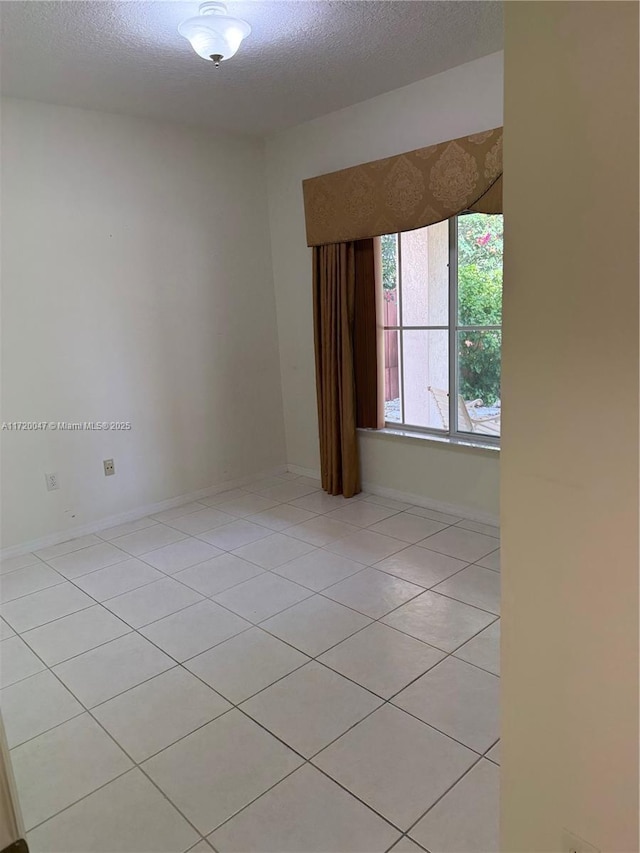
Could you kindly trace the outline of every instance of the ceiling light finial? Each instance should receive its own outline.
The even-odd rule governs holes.
[[[242,42],[251,32],[251,26],[245,21],[228,15],[226,4],[217,0],[209,0],[200,4],[198,16],[187,19],[179,25],[178,32],[190,42],[195,52],[204,59],[212,61],[217,68],[222,61],[228,60],[236,54]]]

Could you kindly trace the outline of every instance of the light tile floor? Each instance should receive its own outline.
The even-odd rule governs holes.
[[[369,494],[349,500],[324,494],[313,479],[289,474],[265,479],[104,531],[7,560],[0,569],[0,701],[32,853],[304,853],[491,853],[498,850],[499,731],[498,727],[500,556],[497,528]]]

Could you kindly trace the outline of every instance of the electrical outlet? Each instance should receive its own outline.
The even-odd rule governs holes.
[[[59,489],[58,475],[56,471],[51,473],[45,473],[46,488],[50,491]]]
[[[115,474],[115,468],[113,459],[108,459],[103,461],[104,470],[105,476],[111,476]]]
[[[562,837],[562,853],[601,853],[595,847],[584,840],[564,829]]]

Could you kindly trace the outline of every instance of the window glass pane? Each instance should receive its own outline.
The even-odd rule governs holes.
[[[448,322],[448,222],[446,221],[424,228],[402,233],[400,239],[401,279],[403,326],[446,326]]]
[[[394,297],[394,302],[397,295],[398,269],[398,247],[397,234],[384,235],[380,238],[382,261],[382,270],[383,286],[385,298]]]
[[[499,436],[500,427],[501,331],[458,331],[458,385],[459,389],[458,410],[458,431]]]
[[[401,401],[399,353],[399,332],[395,330],[384,330],[385,381],[384,385],[385,395],[385,421],[401,422]],[[385,310],[388,303],[385,302]]]
[[[405,423],[412,425],[440,429],[448,429],[448,412],[446,398],[448,386],[448,334],[446,330],[403,330],[403,365]]]
[[[503,242],[503,215],[467,214],[458,217],[458,325],[500,325],[502,316]]]
[[[395,326],[399,325],[398,275],[398,255],[397,234],[381,236],[382,271],[383,283],[383,327]],[[399,332],[385,328],[384,337],[385,381],[384,385],[385,393],[385,420],[395,422],[401,422]]]

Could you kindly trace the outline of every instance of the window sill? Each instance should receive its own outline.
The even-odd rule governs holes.
[[[487,452],[491,454],[499,454],[500,450],[499,445],[486,443],[476,440],[459,438],[399,428],[385,427],[381,429],[365,429],[359,428],[357,432],[369,435],[376,436],[386,440],[404,439],[411,442],[424,440],[452,448],[457,448],[464,450]]]

